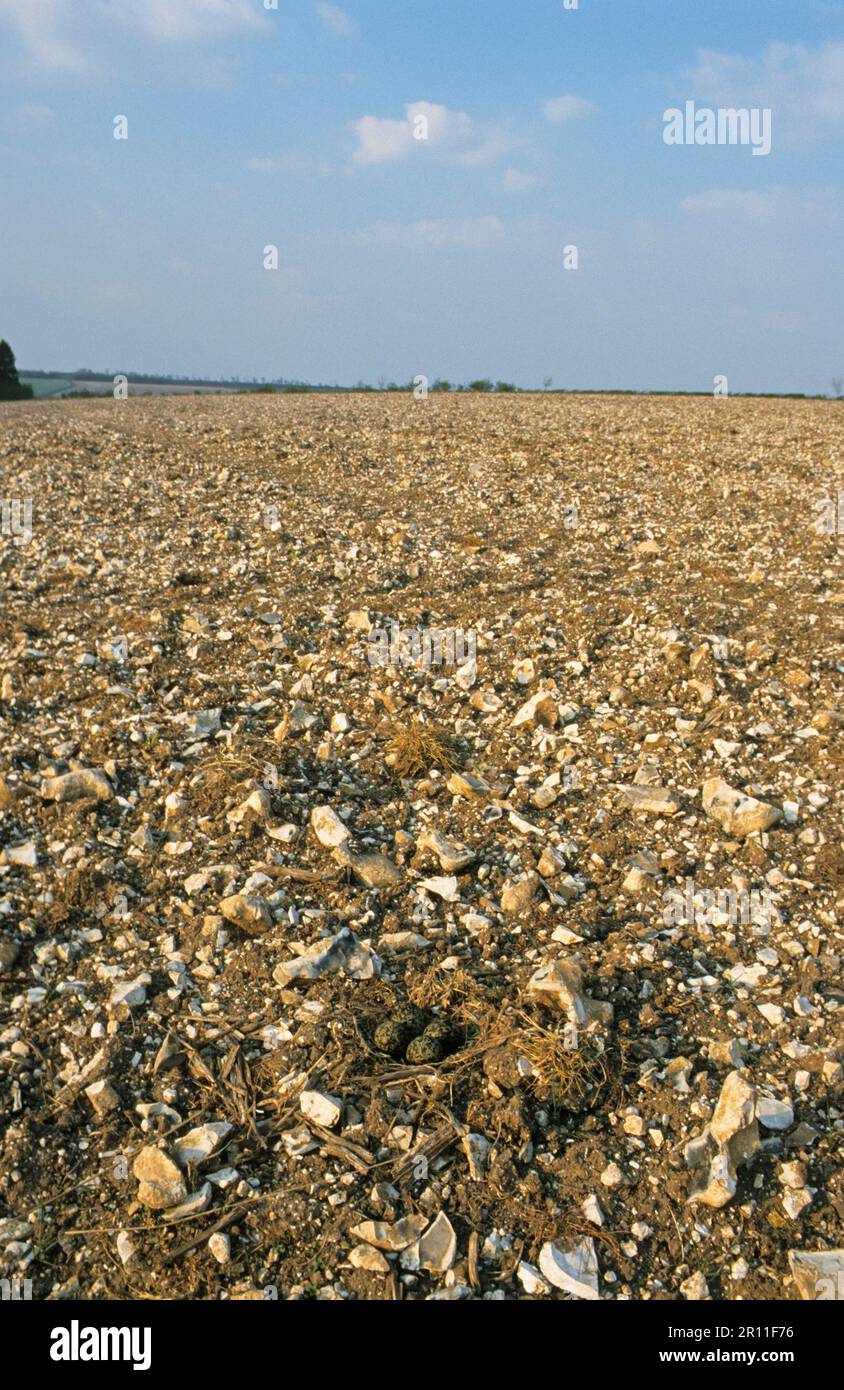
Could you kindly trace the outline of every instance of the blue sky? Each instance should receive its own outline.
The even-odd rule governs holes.
[[[559,0],[348,0],[342,4],[284,0],[268,10],[262,0],[0,0],[0,150],[4,212],[0,286],[0,328],[23,365],[337,381],[488,376],[530,385],[708,390],[716,375],[727,375],[731,390],[829,391],[833,377],[844,377],[844,160],[844,3],[832,0],[583,0],[571,11]],[[747,145],[668,146],[662,114],[689,101],[704,107],[771,108],[772,150],[759,157]],[[262,265],[266,245],[278,246],[278,270]],[[128,140],[113,139],[117,115],[128,117]],[[564,267],[564,247],[577,246],[577,270]]]

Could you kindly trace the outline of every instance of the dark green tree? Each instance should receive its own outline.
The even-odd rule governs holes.
[[[7,340],[0,340],[0,400],[10,400],[31,399],[34,393],[32,386],[22,384],[19,379],[13,350]]]

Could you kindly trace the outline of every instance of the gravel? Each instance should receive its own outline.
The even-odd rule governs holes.
[[[815,530],[810,480],[825,477],[841,409],[829,401],[549,396],[535,397],[184,397],[3,406],[0,493],[34,499],[30,543],[0,542],[0,1277],[32,1278],[36,1297],[240,1299],[782,1299],[844,1296],[840,1235],[844,1206],[842,721],[844,592],[838,539]]]

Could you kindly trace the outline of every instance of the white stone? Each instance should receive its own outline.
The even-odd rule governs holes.
[[[208,1249],[218,1264],[224,1265],[229,1262],[231,1254],[231,1244],[229,1236],[221,1232],[216,1232],[208,1239]]]
[[[327,1129],[334,1128],[339,1122],[342,1115],[343,1107],[342,1102],[336,1097],[314,1090],[306,1090],[300,1094],[300,1108],[304,1116],[309,1120]]]
[[[812,1202],[812,1191],[806,1187],[800,1189],[787,1191],[783,1197],[783,1207],[790,1219],[796,1220]]]
[[[320,806],[313,809],[311,816],[311,825],[318,840],[326,847],[335,848],[345,843],[350,837],[350,832],[335,811],[330,806]]]
[[[294,960],[281,963],[273,972],[273,979],[282,986],[294,979],[309,981],[319,979],[323,974],[341,971],[353,979],[369,979],[379,976],[381,972],[381,960],[369,946],[358,939],[349,927],[343,927],[335,936],[322,939]]]
[[[349,1261],[355,1269],[363,1269],[369,1272],[383,1275],[390,1273],[391,1267],[384,1255],[373,1246],[366,1244],[360,1244],[350,1252]]]
[[[452,1226],[445,1213],[441,1211],[431,1225],[418,1242],[418,1252],[419,1268],[434,1272],[444,1272],[452,1267],[456,1254],[457,1246],[456,1235]]]
[[[662,816],[671,816],[679,813],[682,809],[682,803],[679,797],[670,789],[657,786],[632,785],[623,788],[623,802],[628,808],[638,812]]]
[[[611,1004],[589,998],[584,991],[581,969],[574,960],[562,958],[555,960],[547,961],[536,970],[527,985],[527,997],[537,999],[551,1007],[555,1007],[565,1014],[572,1025],[584,1027],[594,1022],[606,1026],[612,1021],[613,1011]]]
[[[584,1201],[581,1208],[588,1221],[600,1228],[603,1226],[605,1218],[598,1199],[595,1194],[590,1194]]]
[[[183,880],[183,887],[188,896],[194,896],[204,891],[209,884],[222,870],[223,866],[215,865],[198,871]]]
[[[576,1244],[573,1250],[566,1251],[553,1242],[546,1243],[540,1252],[539,1263],[541,1272],[551,1285],[578,1298],[593,1301],[599,1299],[599,1274],[597,1256],[594,1241],[590,1236]]]
[[[557,724],[559,716],[556,704],[552,694],[544,689],[534,694],[527,703],[523,705],[512,721],[512,728],[519,728],[525,726],[532,728],[542,725],[551,728]]]
[[[249,935],[261,934],[273,927],[273,918],[269,907],[265,901],[257,896],[245,894],[235,894],[221,901],[218,909],[226,919],[239,927]]]
[[[680,1290],[688,1301],[702,1301],[710,1299],[710,1293],[706,1279],[701,1271],[695,1271],[691,1276],[681,1283]]]
[[[204,1181],[198,1189],[188,1195],[186,1199],[177,1206],[169,1210],[167,1214],[167,1220],[179,1220],[185,1217],[194,1216],[206,1210],[212,1201],[213,1191],[210,1183]]]
[[[533,1265],[521,1260],[518,1267],[518,1278],[525,1292],[530,1296],[540,1296],[550,1292],[550,1285],[540,1272]]]
[[[160,1149],[154,1146],[147,1146],[140,1150],[133,1163],[133,1174],[139,1183],[138,1198],[146,1206],[154,1210],[163,1210],[174,1207],[185,1200],[187,1191],[181,1172],[175,1163]]]
[[[456,902],[459,898],[457,877],[446,877],[428,878],[420,881],[418,886],[426,891],[439,897],[447,902]]]
[[[470,1133],[463,1137],[462,1146],[468,1160],[471,1179],[475,1181],[481,1181],[485,1174],[487,1160],[491,1145],[490,1141],[480,1134]]]
[[[197,1164],[205,1161],[217,1151],[231,1132],[233,1127],[231,1123],[219,1121],[204,1124],[193,1129],[174,1142],[173,1147],[174,1156],[179,1163],[184,1165],[190,1163]]]
[[[394,1253],[405,1250],[417,1241],[428,1223],[427,1217],[417,1215],[412,1215],[391,1224],[377,1221],[366,1221],[352,1228],[351,1235],[355,1238],[379,1249]]]
[[[423,833],[419,838],[417,845],[419,851],[431,851],[439,861],[440,867],[448,874],[454,874],[471,864],[476,857],[474,852],[461,845],[450,840],[438,830],[432,829]]]
[[[129,1233],[125,1230],[121,1230],[118,1234],[116,1241],[116,1246],[118,1255],[124,1268],[127,1268],[135,1262],[137,1254],[136,1247],[133,1242]]]
[[[34,868],[38,866],[37,848],[33,841],[7,846],[0,854],[0,861],[22,867]]]
[[[146,999],[145,982],[141,979],[132,981],[123,981],[114,987],[109,1003],[110,1008],[114,1009],[121,1005],[125,1005],[130,1008],[138,1007],[144,1004]]]
[[[85,1088],[85,1093],[94,1109],[98,1115],[104,1115],[113,1110],[118,1108],[120,1104],[119,1096],[110,1082],[105,1078],[92,1083]]]
[[[605,1168],[600,1176],[600,1180],[603,1185],[610,1189],[616,1188],[622,1185],[624,1181],[624,1176],[618,1165],[614,1162],[610,1162]]]
[[[788,1129],[794,1124],[794,1112],[791,1104],[769,1096],[759,1096],[756,1107],[756,1117],[760,1124],[767,1129],[775,1131],[783,1131]]]
[[[740,838],[768,829],[782,820],[782,813],[778,808],[732,788],[722,778],[712,777],[703,784],[702,801],[704,812],[721,826],[727,834]]]
[[[227,819],[230,824],[237,825],[248,819],[256,821],[266,821],[272,812],[272,803],[270,795],[264,788],[258,788],[252,792],[246,800],[227,814]]]

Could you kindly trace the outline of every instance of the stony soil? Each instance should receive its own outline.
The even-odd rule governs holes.
[[[842,486],[842,411],[835,402],[557,396],[508,398],[347,396],[159,399],[21,404],[0,409],[0,497],[33,498],[32,536],[0,540],[0,1276],[31,1278],[35,1297],[796,1299],[792,1253],[831,1251],[842,1245],[844,1100],[844,904],[841,538],[817,530],[815,502]],[[477,633],[475,663],[372,665],[368,634],[389,624]]]

